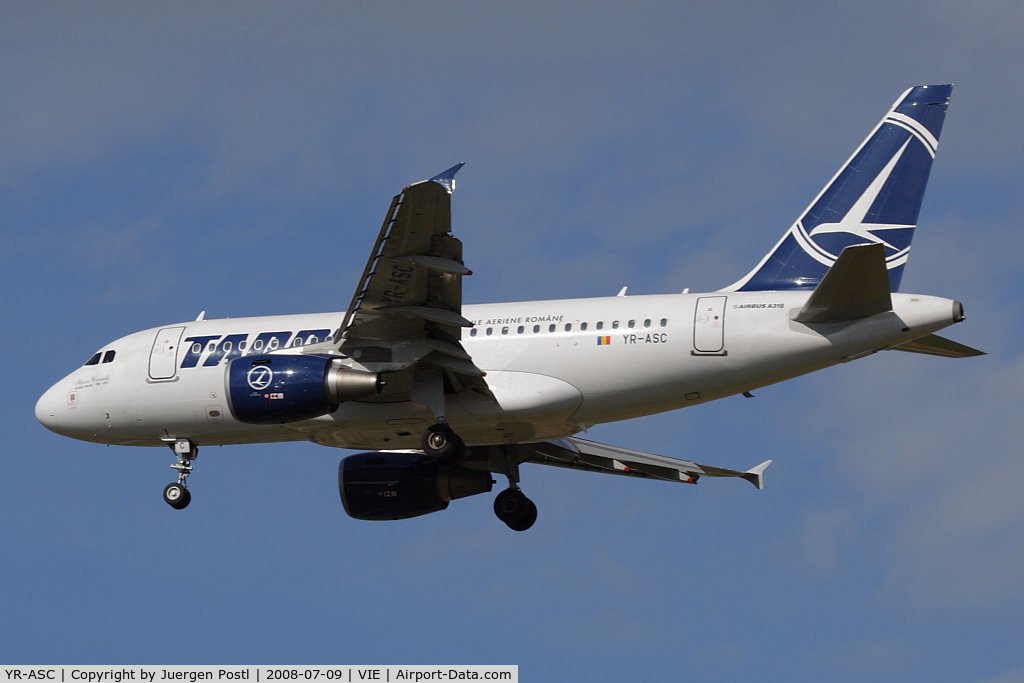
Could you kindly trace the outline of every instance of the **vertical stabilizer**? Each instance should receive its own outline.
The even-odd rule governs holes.
[[[846,247],[861,244],[883,244],[891,291],[897,291],[908,256],[925,188],[931,168],[952,89],[951,85],[916,86],[906,91],[776,245],[752,271],[741,280],[725,289],[731,291],[758,291],[814,288]]]

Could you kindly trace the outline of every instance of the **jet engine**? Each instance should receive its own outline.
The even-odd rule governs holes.
[[[270,424],[294,422],[313,418],[333,412],[341,402],[373,396],[380,391],[383,381],[378,374],[351,368],[340,364],[337,358],[321,355],[262,355],[237,358],[229,363],[226,373],[226,392],[231,413],[239,421],[252,424]]]
[[[342,503],[349,517],[365,520],[394,520],[414,517],[446,509],[451,500],[488,492],[493,484],[490,472],[443,466],[437,460],[419,453],[365,452],[343,458],[339,465],[338,483]]]

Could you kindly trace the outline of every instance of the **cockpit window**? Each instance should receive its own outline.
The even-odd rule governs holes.
[[[112,362],[115,356],[115,350],[109,350],[104,353],[102,363],[106,364]]]
[[[84,365],[89,366],[95,365],[99,363],[102,355],[100,352],[96,352]]]

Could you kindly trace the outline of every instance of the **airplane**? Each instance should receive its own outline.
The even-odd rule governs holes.
[[[345,312],[209,320],[204,317],[132,333],[107,344],[38,398],[35,417],[56,434],[100,444],[171,447],[179,477],[164,489],[164,501],[180,511],[192,500],[187,484],[199,446],[297,441],[365,451],[340,460],[337,485],[346,514],[362,520],[406,519],[446,509],[451,501],[492,491],[492,473],[506,476],[509,485],[493,500],[495,513],[511,530],[524,531],[537,521],[537,507],[520,489],[520,465],[527,463],[689,484],[703,477],[741,477],[761,489],[767,461],[742,472],[596,442],[577,436],[595,425],[679,409],[739,394],[888,349],[956,358],[984,354],[934,333],[965,318],[963,305],[956,300],[898,292],[953,86],[929,84],[905,91],[773,248],[741,280],[713,292],[607,297],[462,305],[462,282],[471,272],[464,263],[462,244],[451,232],[451,200],[460,163],[395,195]]]

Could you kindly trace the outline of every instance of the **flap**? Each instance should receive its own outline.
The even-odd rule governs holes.
[[[533,451],[534,455],[527,459],[531,462],[554,466],[683,483],[696,483],[700,476],[721,477],[738,477],[749,481],[759,489],[763,488],[763,472],[772,461],[766,461],[748,471],[739,471],[703,465],[689,461],[648,453],[573,437],[556,441],[519,445]]]

